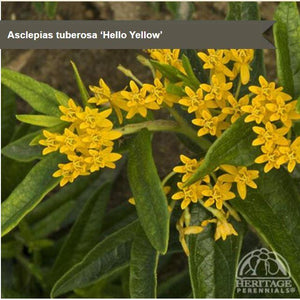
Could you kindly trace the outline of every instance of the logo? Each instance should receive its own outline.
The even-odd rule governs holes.
[[[283,294],[288,295],[296,292],[296,289],[290,276],[290,268],[283,256],[278,253],[270,251],[264,247],[253,251],[245,255],[240,261],[237,269],[236,280],[236,293],[249,295],[250,294],[260,295],[271,294]]]

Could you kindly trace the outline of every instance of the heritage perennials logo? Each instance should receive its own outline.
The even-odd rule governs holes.
[[[257,295],[270,294],[290,294],[295,293],[296,289],[290,276],[290,269],[285,259],[278,253],[272,252],[265,248],[261,248],[253,251],[244,256],[239,263],[237,271],[236,282],[236,293],[241,294],[253,294]]]

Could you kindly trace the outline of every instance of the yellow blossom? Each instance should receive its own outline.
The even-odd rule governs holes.
[[[249,95],[246,95],[241,98],[237,101],[232,95],[229,95],[227,99],[229,103],[232,106],[228,107],[224,107],[222,110],[222,113],[230,115],[232,115],[231,118],[231,123],[233,123],[239,119],[244,113],[241,109],[241,107],[248,105],[249,101]]]
[[[235,75],[232,79],[240,72],[240,76],[242,84],[244,85],[248,83],[250,79],[250,63],[252,62],[254,55],[254,50],[252,49],[231,49],[231,60],[235,62],[234,63],[233,74]]]
[[[60,111],[64,114],[59,118],[62,120],[68,122],[75,122],[78,120],[77,115],[77,113],[83,112],[81,107],[76,105],[74,101],[75,100],[69,99],[68,102],[68,107],[63,106],[59,106]]]
[[[157,110],[160,108],[158,104],[154,101],[150,102],[146,101],[146,98],[147,90],[144,88],[139,89],[135,82],[134,81],[130,81],[130,86],[131,92],[125,91],[121,91],[121,95],[126,99],[128,100],[127,105],[128,109],[128,113],[126,117],[127,119],[131,119],[133,117],[138,113],[139,114],[143,117],[147,117],[147,109]]]
[[[185,89],[185,93],[186,93],[188,97],[184,97],[179,100],[179,104],[183,105],[188,107],[188,113],[192,113],[196,111],[201,111],[208,108],[216,108],[217,106],[215,102],[213,101],[207,101],[204,99],[203,90],[199,87],[195,93],[190,87],[186,86]]]
[[[264,172],[267,173],[272,169],[274,168],[279,169],[282,163],[283,163],[281,159],[280,161],[280,158],[282,155],[279,150],[278,147],[273,146],[271,149],[266,147],[267,146],[262,146],[261,149],[263,153],[263,154],[259,156],[255,159],[255,163],[259,163],[258,164],[267,162],[264,168]]]
[[[175,193],[172,197],[173,200],[177,200],[184,199],[181,203],[181,208],[184,209],[188,206],[191,202],[196,203],[199,201],[197,200],[202,198],[202,192],[207,189],[208,189],[208,186],[204,185],[200,185],[199,182],[197,182],[187,187],[183,187],[183,182],[181,182],[177,183],[177,185],[180,190],[179,192]]]
[[[43,134],[46,138],[47,139],[40,140],[39,143],[40,144],[44,146],[46,146],[47,147],[43,149],[42,154],[45,155],[49,153],[54,152],[58,150],[60,146],[60,142],[56,139],[59,135],[60,134],[50,132],[46,130],[43,130]]]
[[[93,129],[88,128],[87,127],[86,136],[82,138],[82,141],[88,144],[89,144],[89,148],[98,148],[98,149],[104,146],[107,147],[112,147],[114,143],[113,144],[113,140],[115,140],[121,137],[122,133],[118,131],[114,130],[112,130],[109,128],[105,128],[100,130],[98,129]]]
[[[208,49],[208,54],[207,54],[203,52],[198,52],[198,55],[203,62],[204,62],[203,68],[212,70],[213,74],[218,74],[222,75],[222,74],[228,77],[232,77],[233,75],[232,71],[225,65],[230,61],[230,57],[224,50],[220,50]]]
[[[231,95],[229,91],[232,87],[232,82],[228,82],[228,83],[225,82],[225,78],[221,76],[213,75],[211,79],[211,84],[201,84],[200,87],[207,93],[205,96],[205,100],[215,100],[219,107],[221,107],[221,108],[225,106],[225,101],[229,95]]]
[[[68,154],[74,152],[78,147],[83,146],[84,148],[84,146],[81,140],[78,135],[74,133],[70,130],[67,128],[65,128],[64,133],[65,134],[57,136],[57,141],[59,141],[60,145],[61,145],[59,150],[60,150],[61,153],[65,153]]]
[[[96,105],[100,105],[105,104],[109,102],[111,97],[111,93],[110,89],[101,77],[99,80],[99,87],[90,85],[89,88],[94,94],[95,96],[90,98],[88,101],[90,103],[95,103]]]
[[[155,102],[159,105],[162,105],[163,102],[167,104],[168,106],[172,107],[174,103],[178,102],[178,96],[168,93],[167,92],[165,87],[162,83],[158,78],[155,78],[154,83],[154,85],[148,84],[143,84],[143,87],[149,94],[146,99],[146,102]]]
[[[221,237],[223,241],[226,240],[227,236],[233,235],[237,236],[238,234],[234,228],[231,223],[230,223],[225,219],[218,219],[217,221],[215,235],[214,234],[214,239],[217,240]]]
[[[244,113],[245,112],[250,114],[245,118],[245,122],[251,122],[255,121],[258,125],[259,124],[265,119],[266,115],[266,109],[264,105],[262,105],[260,101],[254,98],[251,105],[246,105],[241,107],[241,109]]]
[[[258,95],[254,98],[260,101],[268,100],[266,101],[272,101],[277,98],[278,95],[280,95],[284,101],[287,101],[292,99],[292,97],[286,93],[282,92],[283,88],[282,87],[276,88],[275,83],[276,82],[270,82],[270,83],[261,75],[260,74],[259,79],[260,86],[250,86],[249,88],[250,92],[251,92],[256,95]]]
[[[177,166],[173,168],[173,171],[177,173],[183,173],[182,182],[184,182],[193,175],[199,166],[201,165],[201,161],[199,162],[195,159],[191,159],[188,157],[184,155],[180,155],[180,158],[181,162],[185,165],[179,166]],[[206,175],[203,179],[204,182],[208,183],[210,182],[210,178],[209,175]]]
[[[273,124],[269,122],[267,122],[264,129],[264,127],[255,126],[252,128],[255,133],[259,135],[258,136],[252,143],[253,146],[263,145],[264,144],[266,148],[272,148],[274,144],[275,145],[288,145],[288,140],[283,136],[288,133],[289,129],[290,128],[284,127],[277,129],[277,127]]]
[[[112,147],[108,147],[98,151],[96,150],[90,149],[89,151],[90,157],[87,157],[85,160],[86,163],[90,164],[90,171],[93,172],[97,171],[101,168],[105,168],[106,167],[111,168],[115,168],[116,166],[114,162],[118,160],[123,156],[117,153],[112,153]]]
[[[232,199],[236,197],[234,193],[230,191],[231,187],[231,183],[225,183],[217,182],[214,186],[209,188],[202,191],[202,195],[208,197],[209,197],[204,203],[205,206],[208,207],[214,204],[216,205],[217,209],[222,209],[223,203],[228,200]]]
[[[288,171],[292,173],[297,163],[299,164],[300,162],[300,137],[297,137],[289,146],[285,146],[279,147],[279,150],[282,155],[279,159],[278,163],[281,165],[281,164],[288,163]]]
[[[86,106],[84,112],[80,112],[76,114],[77,116],[81,121],[79,128],[82,129],[92,128],[93,129],[97,127],[102,128],[110,127],[110,129],[113,125],[111,121],[106,118],[111,114],[112,110],[110,109],[105,110],[101,112],[96,108],[97,109],[92,109]]]
[[[299,120],[300,118],[300,114],[297,113],[295,109],[296,107],[297,102],[296,100],[286,104],[283,98],[279,95],[278,97],[277,95],[276,102],[274,103],[270,103],[266,104],[266,108],[272,113],[270,117],[270,121],[276,121],[281,120],[281,121],[285,126],[290,127],[292,126],[292,120]]]
[[[212,135],[213,136],[220,136],[222,131],[223,130],[228,127],[227,123],[222,121],[226,118],[226,114],[221,114],[218,116],[212,116],[210,112],[204,109],[201,113],[201,117],[192,120],[192,123],[196,125],[201,127],[198,131],[198,136],[202,136],[208,134]]]
[[[246,197],[247,192],[247,188],[246,186],[256,189],[257,187],[256,183],[253,180],[257,179],[259,176],[259,171],[255,170],[249,170],[245,167],[244,166],[240,166],[236,167],[231,165],[222,165],[221,168],[229,174],[226,174],[222,175],[217,179],[222,182],[237,183],[237,189],[241,199],[245,199]]]

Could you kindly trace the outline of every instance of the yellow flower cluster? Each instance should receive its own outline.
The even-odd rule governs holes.
[[[58,165],[59,169],[52,175],[55,177],[61,177],[60,185],[63,186],[69,182],[73,182],[78,176],[87,175],[100,169],[106,167],[111,168],[115,168],[115,162],[121,158],[121,154],[113,153],[114,140],[120,138],[122,134],[116,130],[112,130],[113,126],[112,122],[108,118],[112,111],[111,108],[100,112],[98,108],[94,109],[87,107],[83,110],[80,106],[76,105],[74,101],[70,99],[67,107],[63,106],[58,106],[62,114],[60,119],[71,124],[69,127],[64,129],[63,134],[53,133],[46,130],[42,131],[45,138],[38,142],[45,147],[42,153],[45,155],[52,152],[57,151],[66,155],[68,159],[68,163]]]
[[[250,64],[253,59],[254,53],[254,49],[224,50],[218,50],[208,49],[208,53],[200,52],[197,54],[204,63],[203,68],[210,70],[210,84],[200,84],[196,91],[187,86],[184,89],[186,95],[179,100],[180,105],[187,107],[188,113],[195,113],[195,119],[191,120],[193,124],[200,127],[198,131],[198,136],[202,136],[208,134],[212,136],[218,136],[233,123],[244,113],[241,108],[249,103],[249,96],[247,95],[238,100],[232,93],[233,81],[240,73],[240,84],[246,84],[250,81]],[[232,70],[227,66],[230,62],[234,64]],[[239,86],[236,95],[238,96],[240,85]]]
[[[296,100],[293,101],[291,96],[283,92],[283,87],[276,88],[275,83],[273,82],[268,83],[262,75],[259,79],[260,86],[250,86],[249,89],[255,96],[250,105],[244,105],[241,110],[248,114],[244,122],[254,122],[261,126],[253,126],[253,131],[257,134],[257,138],[252,143],[253,146],[261,146],[261,150],[263,154],[256,158],[255,163],[266,163],[263,171],[268,172],[274,168],[279,169],[281,165],[287,163],[289,172],[293,171],[297,163],[300,163],[300,137],[296,138],[296,140],[292,142],[288,137],[291,130],[293,120],[300,120],[300,115],[296,111]]]
[[[202,162],[195,159],[191,159],[185,155],[181,155],[180,159],[183,164],[174,168],[173,171],[182,175],[182,181],[177,183],[179,191],[172,195],[172,200],[182,200],[181,207],[184,211],[187,209],[190,203],[199,203],[202,205],[214,214],[215,218],[209,220],[205,220],[199,225],[202,229],[210,223],[216,223],[216,229],[215,238],[217,241],[221,236],[224,241],[228,235],[237,234],[232,225],[227,220],[231,214],[235,217],[237,215],[227,202],[232,199],[236,198],[235,194],[232,190],[233,184],[236,184],[238,193],[241,199],[245,199],[247,192],[247,186],[256,189],[258,185],[253,181],[259,177],[259,172],[256,170],[249,170],[243,166],[221,165],[220,169],[226,173],[216,178],[215,175],[211,176],[206,176],[189,186],[184,187],[184,184],[195,172]],[[196,227],[189,229],[189,223],[185,221],[182,216],[177,226],[181,236],[181,242],[184,243],[183,238],[184,234],[190,234],[202,231],[200,228]],[[186,245],[182,245],[186,252]],[[186,219],[186,212],[183,213]],[[186,227],[182,226],[185,222]],[[212,182],[214,179],[214,185]]]

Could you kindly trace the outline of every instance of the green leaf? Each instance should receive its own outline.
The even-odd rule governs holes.
[[[189,60],[187,56],[183,54],[182,57],[182,61],[183,67],[185,70],[188,78],[189,86],[192,86],[195,90],[199,88],[200,83],[198,79],[195,75],[193,69]]]
[[[42,157],[42,147],[39,145],[33,146],[29,146],[30,143],[34,137],[38,135],[40,131],[39,131],[32,133],[28,134],[21,138],[17,140],[12,142],[6,146],[2,149],[2,154],[12,159],[23,162],[28,162],[37,159],[41,159]]]
[[[161,253],[165,253],[167,249],[169,234],[169,216],[167,200],[162,188],[161,182],[157,172],[155,164],[152,155],[151,136],[148,130],[142,129],[136,136],[132,142],[129,152],[128,165],[128,177],[130,185],[136,204],[137,213],[142,226],[153,247]]]
[[[8,198],[2,203],[1,210],[1,220],[2,236],[6,234],[14,228],[44,197],[51,190],[58,184],[59,178],[52,177],[53,172],[57,169],[57,165],[62,161],[62,156],[58,154],[53,154],[38,162],[31,170],[24,179],[14,190]]]
[[[51,297],[56,297],[74,289],[86,287],[96,281],[107,277],[117,270],[129,264],[131,243],[139,223],[136,221],[132,223],[114,233],[106,238],[95,246],[80,262],[74,266],[57,281],[51,292]]]
[[[206,227],[204,231],[199,234],[188,236],[188,246],[190,251],[189,264],[190,275],[193,293],[194,298],[232,298],[234,294],[236,270],[239,258],[243,238],[244,230],[243,225],[239,223],[230,221],[240,235],[236,236],[231,235],[224,241],[222,240],[214,241],[214,234],[215,226],[211,224]],[[198,225],[204,220],[210,218],[206,210],[199,206],[193,205],[191,212],[191,225]]]
[[[60,116],[61,114],[58,108],[58,103],[56,97],[57,94],[64,94],[43,83],[39,82],[26,75],[7,69],[2,69],[1,77],[2,83],[9,88],[23,99],[33,108],[37,111],[49,115]]]
[[[75,204],[75,201],[71,201],[65,203],[52,212],[47,215],[47,216],[38,222],[35,223],[31,228],[33,236],[37,239],[43,238],[56,231],[60,228],[60,226]]]
[[[42,2],[36,2],[34,3],[33,4],[33,5],[35,9],[38,13],[42,14],[44,10],[44,3]]]
[[[157,290],[156,292],[157,284],[157,276],[158,252],[153,248],[144,232],[141,227],[137,232],[132,244],[130,260],[130,294],[131,298],[156,298]]]
[[[226,20],[230,21],[235,20],[241,20],[241,2],[228,2],[228,9],[227,13]]]
[[[87,102],[90,97],[90,96],[81,78],[76,65],[72,60],[71,63],[74,73],[76,81],[81,97],[82,100],[84,105],[88,105],[88,102]]]
[[[284,91],[296,98],[300,95],[300,23],[300,18],[296,2],[281,2],[277,8],[274,17],[276,21],[273,28],[276,49],[277,75],[278,73],[279,84],[284,87]]]
[[[96,190],[94,194],[90,198],[84,207],[82,212],[79,216],[65,242],[61,249],[53,267],[51,277],[51,281],[55,281],[74,265],[82,260],[87,253],[99,242],[99,237],[101,233],[103,219],[107,202],[109,198],[111,190],[111,184],[107,183],[100,186],[100,189]]]
[[[158,61],[150,60],[155,69],[159,70],[163,75],[164,76],[168,78],[171,82],[175,83],[183,80],[181,78],[180,76],[185,76],[184,74],[174,67],[170,65],[157,62]]]
[[[15,117],[14,117],[16,109],[15,95],[11,90],[4,86],[2,86],[1,89],[1,100],[2,98],[1,105],[1,143],[2,147],[3,147],[8,144],[11,139],[14,132],[16,122],[15,121]]]
[[[261,176],[256,180],[258,187],[257,189],[248,189],[247,194],[247,198],[243,201],[238,199],[231,201],[234,207],[241,213],[248,223],[252,225],[260,236],[272,249],[282,255],[287,261],[291,271],[291,275],[297,284],[299,290],[300,282],[300,237],[299,233],[300,229],[300,197],[295,184],[289,174],[282,168],[278,170],[273,170],[268,173],[264,173],[262,167],[258,167]]]
[[[186,184],[189,185],[206,175],[209,174],[222,164],[227,164],[239,166],[248,166],[253,164],[255,159],[260,153],[259,147],[252,146],[252,142],[256,136],[252,129],[252,123],[244,123],[244,117],[241,117],[226,130],[211,146],[205,156],[204,162],[200,166],[192,177],[188,180]]]
[[[19,121],[33,125],[44,127],[51,127],[66,123],[57,117],[44,115],[35,115],[25,114],[23,115],[16,115],[16,117]]]

